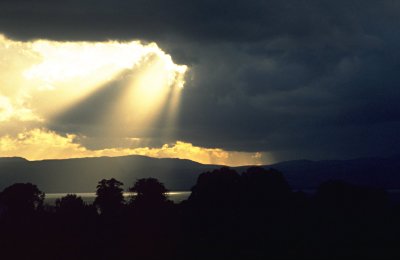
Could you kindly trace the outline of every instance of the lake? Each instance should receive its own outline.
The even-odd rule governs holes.
[[[192,191],[173,191],[167,193],[169,199],[176,203],[179,203],[187,199],[190,195]],[[395,204],[400,203],[400,189],[390,189],[386,190],[388,197],[390,203]],[[46,193],[45,199],[44,203],[51,205],[55,205],[55,200],[67,195],[67,193]],[[72,193],[81,197],[83,201],[89,204],[93,203],[96,196],[94,192],[92,193]],[[310,195],[314,195],[316,191],[315,189],[303,189],[302,191]],[[128,199],[135,194],[128,192],[122,193],[127,201]],[[299,190],[293,190],[296,191],[301,191]]]
[[[173,191],[167,193],[168,198],[174,202],[179,203],[186,199],[190,196],[191,192],[189,191]],[[67,195],[69,193],[46,193],[45,199],[44,202],[45,204],[54,205],[56,200]],[[82,199],[85,203],[89,204],[93,203],[94,200],[96,196],[97,195],[93,192],[94,193],[71,193],[69,194],[74,194],[82,198]],[[132,193],[128,192],[124,192],[123,194],[125,198],[125,200],[129,200],[130,197],[135,195]]]

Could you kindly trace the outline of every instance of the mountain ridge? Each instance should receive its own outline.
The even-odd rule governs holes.
[[[131,155],[127,156],[111,157],[106,156],[100,157],[75,158],[61,159],[37,160],[33,161],[23,160],[13,160],[0,158],[0,190],[16,182],[30,182],[36,184],[39,188],[48,193],[65,192],[91,192],[95,191],[97,183],[100,179],[115,178],[123,182],[126,188],[134,183],[136,179],[148,177],[154,177],[164,182],[167,187],[172,190],[188,190],[196,182],[197,176],[201,172],[217,168],[222,166],[216,165],[205,165],[185,159],[171,158],[155,158],[138,155]]]
[[[126,188],[132,185],[138,178],[155,177],[165,184],[169,190],[189,190],[196,182],[197,178],[200,173],[222,167],[223,165],[203,164],[186,159],[172,158],[155,158],[139,155],[126,155],[128,156],[111,157],[107,156],[79,158],[41,160],[29,161],[20,157],[0,157],[0,190],[16,182],[30,182],[36,184],[39,188],[48,193],[67,192],[95,192],[97,182],[104,178],[115,178],[123,182]],[[400,156],[394,156],[387,158],[377,157],[359,158],[344,160],[297,160],[285,161],[269,165],[261,165],[265,168],[274,168],[282,172],[293,189],[315,189],[320,183],[333,179],[338,179],[360,185],[389,189],[400,189]],[[242,173],[249,166],[231,167]]]

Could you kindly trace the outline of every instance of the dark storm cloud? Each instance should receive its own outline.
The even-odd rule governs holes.
[[[395,1],[350,0],[334,1],[323,0],[217,1],[65,1],[57,4],[53,1],[14,1],[0,2],[0,30],[12,37],[20,39],[43,38],[62,40],[142,39],[148,41],[155,41],[164,49],[171,54],[176,62],[188,64],[191,68],[183,95],[177,134],[178,138],[202,146],[217,146],[227,149],[253,151],[272,151],[278,159],[301,158],[333,158],[375,155],[387,155],[400,153],[400,117],[399,88],[400,52],[398,48],[400,37],[400,4]]]
[[[314,0],[304,1],[293,0],[285,1],[274,0],[266,1],[262,0],[242,1],[222,0],[218,1],[208,0],[195,1],[177,0],[168,1],[158,0],[149,1],[145,0],[122,0],[108,1],[104,0],[36,1],[23,1],[5,0],[0,3],[1,29],[10,35],[21,38],[40,37],[46,36],[55,39],[90,39],[95,40],[113,38],[136,38],[153,40],[174,37],[211,42],[229,41],[250,42],[281,35],[292,35],[298,37],[305,37],[317,34],[326,35],[335,30],[339,30],[351,33],[373,23],[372,30],[380,31],[379,24],[396,19],[398,5],[392,1],[380,1],[379,6],[373,1],[361,1],[357,0],[343,1]]]

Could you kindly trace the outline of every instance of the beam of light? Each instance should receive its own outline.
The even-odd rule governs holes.
[[[92,93],[105,82],[110,81],[124,69],[129,69],[136,66],[140,66],[140,62],[148,55],[152,53],[164,54],[154,43],[144,44],[138,41],[124,42],[111,41],[103,42],[61,42],[44,40],[28,41],[14,41],[0,34],[0,95],[9,98],[14,108],[22,102],[25,108],[33,108],[39,117],[46,117],[50,114],[54,114],[73,105]]]
[[[103,124],[107,130],[101,133],[111,135],[119,133],[121,129],[132,131],[130,135],[146,135],[152,124],[164,109],[163,105],[167,103],[168,93],[174,89],[172,109],[168,109],[168,113],[164,116],[172,119],[172,114],[177,112],[177,95],[184,85],[184,77],[187,67],[183,65],[175,65],[171,57],[158,48],[156,44],[143,45],[139,42],[130,42],[126,43],[114,42],[93,43],[85,42],[53,42],[40,40],[32,43],[32,49],[42,57],[43,61],[23,73],[28,80],[41,80],[39,90],[49,90],[40,96],[44,105],[54,103],[49,100],[54,99],[56,93],[59,101],[56,108],[43,108],[52,112],[46,115],[51,118],[71,109],[96,93],[101,86],[114,84],[119,81],[117,85],[125,84],[130,86],[126,92],[121,93],[121,98],[113,101],[115,107],[104,113]],[[120,125],[112,129],[107,126]],[[136,130],[134,130],[132,126],[136,126]],[[120,79],[121,75],[125,78]]]
[[[129,137],[142,134],[152,127],[152,123],[157,120],[157,116],[162,116],[168,120],[174,118],[173,114],[177,114],[179,94],[185,83],[184,78],[187,66],[175,64],[170,56],[162,51],[155,43],[143,44],[139,41],[123,42],[112,41],[100,42],[61,42],[45,40],[40,40],[21,42],[8,39],[0,34],[0,49],[4,62],[0,60],[0,67],[4,66],[5,73],[0,72],[0,97],[4,97],[0,103],[0,120],[4,121],[17,116],[37,120],[47,121],[50,125],[53,119],[75,108],[97,94],[102,87],[125,84],[126,86],[118,99],[111,101],[116,105],[108,111],[102,111],[104,130],[115,124],[115,130],[111,129],[102,132],[112,132],[119,133],[121,128],[131,132]],[[120,79],[121,75],[127,78]]]
[[[117,118],[116,122],[119,122],[123,125],[133,126],[126,129],[117,128],[113,130],[117,132],[127,130],[138,136],[151,135],[152,127],[155,127],[156,122],[165,121],[162,125],[163,133],[166,134],[167,130],[171,128],[170,125],[174,123],[174,119],[178,111],[179,101],[181,92],[184,86],[184,76],[187,69],[186,65],[178,65],[174,64],[171,57],[160,52],[155,52],[145,58],[142,62],[142,66],[131,71],[131,75],[125,76],[124,86],[119,99],[112,110],[112,114]]]
[[[38,90],[44,91],[40,96],[43,104],[49,104],[49,101],[55,98],[59,100],[56,110],[54,108],[50,110],[54,114],[69,108],[83,100],[88,96],[95,92],[98,87],[113,80],[121,71],[139,66],[144,58],[152,53],[161,52],[156,44],[142,45],[139,41],[125,42],[126,43],[113,41],[105,42],[59,42],[40,40],[31,43],[31,49],[41,57],[41,62],[24,71],[24,77],[35,84]],[[45,108],[46,112],[51,109]]]
[[[143,44],[139,41],[123,42],[112,41],[102,42],[61,42],[42,40],[21,42],[8,39],[0,34],[0,156],[21,156],[31,160],[105,156],[142,155],[160,158],[174,158],[189,159],[202,163],[231,165],[231,166],[266,163],[265,154],[228,151],[218,148],[206,148],[193,145],[189,143],[177,141],[157,147],[148,146],[146,142],[152,138],[151,131],[159,126],[166,130],[157,138],[173,140],[174,123],[179,110],[180,101],[185,82],[185,75],[188,69],[186,65],[178,65],[173,62],[172,57],[165,53],[155,44]],[[102,129],[109,129],[104,132],[113,138],[134,140],[135,145],[111,146],[96,148],[88,148],[80,142],[86,137],[75,130],[70,134],[61,134],[49,129],[53,117],[68,110],[79,113],[75,108],[102,93],[108,94],[110,89],[115,89],[112,96],[106,96],[109,102],[106,106],[100,103],[95,103],[96,107],[95,112],[101,112],[101,124],[92,127]],[[88,136],[97,141],[108,136]]]

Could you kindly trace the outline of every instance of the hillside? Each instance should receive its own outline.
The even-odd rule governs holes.
[[[22,158],[0,158],[0,189],[17,182],[31,182],[35,184],[42,190],[49,193],[68,192],[94,192],[98,181],[104,178],[115,178],[123,182],[125,188],[133,184],[137,178],[152,177],[157,178],[165,184],[170,190],[188,190],[195,183],[199,173],[218,167],[211,165],[203,165],[189,160],[173,159],[159,159],[142,156],[125,156],[121,157],[109,157],[87,158],[56,160],[28,161]]]
[[[113,177],[123,182],[126,188],[134,183],[137,178],[155,177],[165,184],[169,190],[189,190],[195,183],[199,174],[222,166],[215,165],[205,165],[188,160],[174,159],[159,159],[142,156],[124,156],[122,157],[110,157],[88,158],[57,160],[29,161],[22,158],[0,158],[0,190],[16,182],[31,182],[37,185],[42,190],[49,193],[70,192],[91,192],[95,191],[97,183],[100,179]],[[365,158],[349,160],[336,160],[316,161],[304,160],[288,161],[262,167],[269,168],[275,168],[283,173],[293,189],[314,189],[322,182],[332,179],[339,179],[356,184],[389,189],[400,189],[400,157],[391,158]],[[248,168],[243,166],[234,168],[240,172]]]
[[[400,189],[400,157],[382,158],[375,158],[363,158],[347,160],[324,160],[320,161],[302,160],[285,161],[271,165],[264,165],[263,168],[274,168],[282,172],[293,189],[315,189],[321,183],[329,180],[336,179],[343,180],[355,184],[380,188],[391,189]],[[244,171],[247,167],[236,167],[239,172]]]

